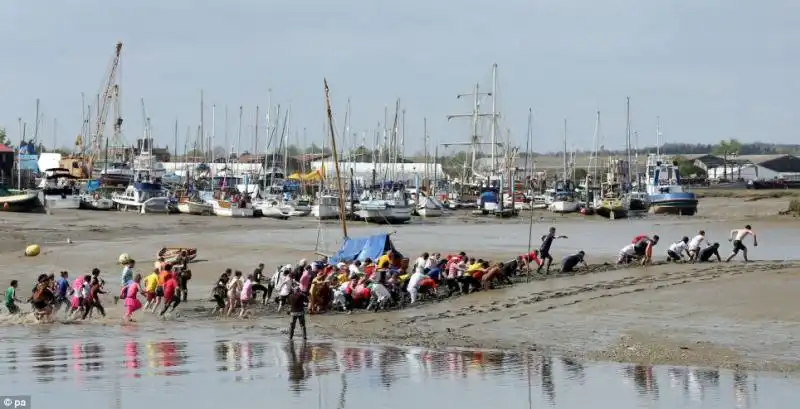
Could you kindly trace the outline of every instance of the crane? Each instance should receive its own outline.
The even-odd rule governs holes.
[[[116,79],[119,69],[121,51],[123,46],[122,42],[118,42],[115,47],[115,52],[105,78],[104,86],[101,91],[99,105],[97,110],[98,114],[96,119],[95,130],[92,140],[92,156],[97,158],[104,145],[103,135],[106,125],[110,102],[113,99],[118,99],[119,89],[116,83]],[[115,135],[119,133],[122,123],[122,118],[119,117],[114,120],[114,127]]]

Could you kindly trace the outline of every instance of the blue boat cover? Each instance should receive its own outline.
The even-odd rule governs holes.
[[[349,262],[356,260],[364,261],[365,259],[369,258],[375,261],[388,250],[392,250],[395,254],[395,259],[402,259],[403,257],[394,247],[392,242],[388,234],[379,234],[370,236],[355,238],[346,238],[338,252],[328,259],[330,263]]]
[[[480,200],[482,204],[485,203],[498,203],[498,200],[497,193],[493,191],[489,190],[484,192],[480,195]]]
[[[134,188],[141,191],[155,192],[160,191],[162,190],[160,184],[151,183],[143,182],[138,182],[134,184]]]
[[[101,185],[99,180],[90,180],[87,182],[87,186],[86,188],[88,192],[93,192],[100,188]]]

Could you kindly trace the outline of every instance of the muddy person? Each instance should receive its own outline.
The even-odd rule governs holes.
[[[564,273],[568,273],[575,272],[576,267],[580,265],[587,267],[587,264],[585,260],[585,252],[581,250],[577,253],[569,256],[563,259],[562,263],[561,272]]]
[[[683,260],[683,255],[686,254],[691,259],[692,257],[689,252],[688,244],[690,239],[685,235],[682,239],[672,244],[667,250],[667,262],[677,262]]]
[[[302,332],[303,341],[307,339],[307,333],[305,317],[305,305],[308,300],[306,294],[295,288],[289,296],[288,301],[290,308],[291,321],[289,331],[289,340],[293,339],[296,325],[299,322]]]
[[[15,314],[19,312],[19,307],[15,304],[21,302],[16,296],[16,291],[18,287],[18,280],[11,280],[10,285],[7,289],[5,293],[5,305],[8,310],[10,314]]]
[[[634,245],[634,249],[636,256],[641,258],[641,265],[646,265],[652,263],[652,251],[654,246],[658,244],[659,240],[659,235],[655,235],[651,238],[644,238],[640,240]]]
[[[719,254],[719,243],[713,243],[707,247],[700,250],[696,261],[703,262],[710,262],[712,257],[716,257],[718,262],[721,262],[722,260]]]
[[[696,261],[700,251],[702,243],[706,241],[705,232],[704,230],[700,230],[697,235],[690,240],[688,244],[688,252],[690,261]]]
[[[549,274],[551,265],[553,261],[550,251],[554,240],[559,239],[566,239],[568,236],[560,235],[556,235],[556,227],[550,227],[548,234],[541,236],[542,243],[539,250],[539,257],[542,261],[537,270],[537,273],[540,273],[546,261],[546,274]]]
[[[753,240],[753,246],[756,247],[758,246],[757,236],[752,230],[750,225],[746,225],[743,229],[733,229],[730,234],[729,241],[732,241],[733,247],[732,252],[726,260],[726,262],[731,261],[741,250],[745,262],[748,262],[747,250],[742,241],[748,236],[752,236]]]

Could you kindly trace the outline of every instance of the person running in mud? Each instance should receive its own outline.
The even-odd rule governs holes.
[[[227,295],[227,283],[229,279],[229,274],[231,273],[231,269],[227,269],[220,277],[216,284],[212,290],[212,296],[216,304],[215,308],[212,312],[212,315],[218,312],[224,312],[226,306],[225,302]]]
[[[722,261],[718,250],[719,248],[719,243],[711,243],[711,245],[700,250],[697,261],[702,262],[711,262],[711,258],[715,256],[718,262]]]
[[[686,254],[691,260],[691,256],[689,253],[688,242],[689,244],[689,238],[685,235],[681,240],[674,243],[667,249],[667,262],[677,262],[683,260],[683,255]]]
[[[253,277],[253,300],[257,299],[257,295],[259,291],[262,292],[262,304],[267,306],[271,292],[269,286],[269,282],[272,280],[267,280],[265,276],[263,271],[265,266],[264,263],[260,263],[256,269],[255,268],[252,275]]]
[[[550,227],[548,234],[541,236],[542,243],[539,250],[539,257],[542,262],[537,269],[537,273],[540,273],[545,261],[546,261],[546,274],[549,274],[550,269],[553,259],[550,254],[550,250],[554,240],[559,239],[566,239],[568,236],[560,235],[556,235],[556,227]]]
[[[562,263],[561,272],[566,273],[574,272],[576,267],[579,265],[586,267],[587,265],[585,258],[585,252],[581,250],[577,253],[569,256],[563,259]]]
[[[730,234],[729,241],[732,241],[733,247],[732,252],[726,260],[726,262],[730,262],[741,250],[745,262],[748,262],[747,250],[742,241],[748,236],[752,236],[753,240],[753,246],[756,247],[758,246],[757,236],[752,230],[750,225],[746,225],[743,229],[733,229]]]
[[[54,308],[54,313],[58,312],[63,304],[65,311],[66,315],[69,315],[70,305],[69,294],[70,296],[70,290],[69,276],[67,271],[62,271],[59,277],[56,282],[56,302]]]
[[[88,296],[84,301],[86,306],[83,314],[81,319],[84,320],[89,316],[93,309],[97,309],[101,314],[104,318],[106,315],[105,311],[100,301],[100,294],[105,294],[106,292],[102,290],[102,285],[101,280],[98,276],[92,277],[92,279]]]
[[[176,273],[169,273],[164,282],[164,298],[163,296],[164,304],[159,316],[164,317],[169,308],[173,313],[177,307],[181,302],[181,294],[179,288],[179,284],[176,278]]]
[[[18,280],[11,280],[10,285],[7,289],[5,293],[5,305],[8,310],[10,314],[15,314],[19,312],[19,307],[15,304],[21,302],[16,296],[16,291],[18,287]]]
[[[696,261],[697,258],[701,249],[701,245],[706,241],[705,232],[704,230],[700,230],[697,235],[690,240],[688,244],[688,253],[690,261]]]
[[[293,339],[296,325],[299,322],[302,332],[303,341],[307,339],[307,333],[305,317],[305,305],[308,300],[306,294],[295,288],[289,296],[288,301],[290,308],[291,320],[289,330],[289,340]]]
[[[176,281],[178,285],[178,297],[181,297],[182,302],[186,302],[188,298],[188,283],[192,277],[192,271],[186,267],[185,262],[182,267],[178,270],[177,275]]]

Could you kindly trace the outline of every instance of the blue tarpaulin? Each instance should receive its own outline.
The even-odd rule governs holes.
[[[86,190],[89,192],[93,192],[100,188],[101,185],[99,180],[89,180],[87,183]]]
[[[380,234],[376,235],[356,238],[346,238],[340,249],[336,254],[329,258],[329,263],[348,262],[358,260],[363,261],[368,258],[376,260],[388,250],[392,250],[395,254],[395,259],[402,259],[403,257],[400,253],[395,250],[390,238],[388,234]]]

